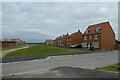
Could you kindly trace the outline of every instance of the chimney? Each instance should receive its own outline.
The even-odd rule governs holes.
[[[79,32],[80,32],[79,28],[78,31]]]

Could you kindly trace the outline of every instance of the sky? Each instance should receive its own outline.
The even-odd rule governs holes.
[[[2,36],[3,39],[12,38],[18,38],[27,42],[43,42],[47,39],[54,39],[58,36],[69,33],[70,34],[77,31],[79,28],[82,33],[83,33],[88,26],[94,24],[109,21],[116,35],[116,39],[118,39],[118,3],[116,2],[2,2],[2,13],[1,12],[0,15],[2,14]]]

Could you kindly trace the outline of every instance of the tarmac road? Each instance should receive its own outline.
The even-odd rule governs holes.
[[[64,67],[59,67],[44,71],[42,73],[38,72],[34,73],[22,74],[14,76],[8,76],[5,78],[118,78],[118,73],[108,72],[101,71],[97,70],[85,69],[73,67],[69,67],[63,66]]]
[[[84,54],[70,55],[58,56],[54,56],[43,59],[39,59],[30,61],[18,62],[7,63],[3,63],[2,68],[2,72],[4,73],[2,73],[4,77],[8,77],[12,76],[15,77],[19,77],[20,75],[24,75],[21,77],[27,77],[27,75],[31,75],[32,77],[32,74],[43,74],[47,72],[45,71],[48,71],[53,68],[62,66],[66,66],[73,67],[82,68],[93,69],[97,67],[100,67],[112,64],[118,63],[118,51],[110,51],[108,52],[96,53],[88,54]],[[67,77],[69,77],[68,75]],[[36,76],[37,78],[37,75]]]

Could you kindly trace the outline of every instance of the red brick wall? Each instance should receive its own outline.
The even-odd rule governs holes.
[[[10,41],[2,41],[2,47],[15,47],[16,46],[16,42]]]
[[[90,26],[88,28],[90,31],[90,33],[86,34],[84,32],[83,38],[83,42],[89,42],[87,43],[95,42],[99,42],[99,46],[100,48],[98,49],[104,50],[108,50],[116,48],[115,47],[115,34],[112,29],[112,28],[108,22],[106,22],[104,23],[98,24]],[[96,33],[95,30],[96,28],[100,27],[101,27],[101,30],[100,31]],[[98,35],[98,40],[96,40],[94,39],[94,35]],[[92,40],[90,40],[89,36],[92,35],[93,35]],[[84,36],[87,36],[87,40],[84,40]]]
[[[82,33],[81,32],[78,32],[71,34],[71,39],[72,37],[71,44],[80,44],[83,40]]]
[[[101,30],[102,31],[101,34],[101,49],[103,50],[110,49],[114,49],[115,47],[115,35],[110,26],[111,25],[103,25],[106,27]]]

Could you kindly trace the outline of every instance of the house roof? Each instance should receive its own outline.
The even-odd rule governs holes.
[[[99,28],[104,29],[106,27],[110,27],[112,30],[114,32],[112,28],[111,27],[110,23],[108,21],[106,22],[100,23],[88,26],[89,27],[85,30],[90,30],[88,34],[96,34],[96,28]],[[102,30],[101,30],[97,33],[101,33]],[[86,34],[85,31],[84,34]]]
[[[52,42],[54,40],[50,39],[48,39],[44,42]]]
[[[71,36],[73,36],[77,34],[81,34],[82,36],[82,34],[79,29],[78,31],[71,34]]]
[[[67,34],[62,36],[62,39],[65,39],[70,36],[68,33]]]

